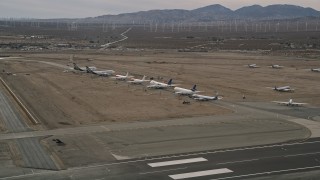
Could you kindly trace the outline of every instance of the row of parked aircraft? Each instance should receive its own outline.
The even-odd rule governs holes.
[[[142,79],[135,79],[134,76],[130,76],[128,72],[124,75],[117,75],[113,76],[112,75],[116,72],[113,70],[100,70],[98,71],[96,67],[92,66],[88,67],[88,66],[83,67],[79,67],[76,63],[73,63],[74,66],[73,69],[81,72],[85,72],[98,75],[107,77],[108,76],[112,76],[111,78],[117,80],[127,81],[128,83],[135,84],[142,84],[149,81],[149,85],[147,85],[147,88],[162,89],[173,87],[174,93],[178,95],[186,95],[196,100],[202,101],[217,100],[222,99],[222,97],[217,94],[218,95],[212,96],[208,96],[197,94],[202,91],[197,91],[196,86],[195,84],[191,89],[187,89],[179,87],[177,87],[177,84],[172,84],[172,79],[171,79],[166,83],[160,82],[153,80],[147,80],[145,75]]]
[[[201,92],[196,89],[197,86],[195,85],[190,89],[183,88],[181,87],[177,87],[178,84],[172,84],[172,79],[171,79],[166,83],[160,82],[153,80],[147,80],[145,74],[142,79],[137,79],[132,76],[127,72],[126,75],[117,75],[113,76],[112,75],[116,72],[113,70],[100,70],[98,71],[96,67],[92,66],[79,67],[76,63],[73,63],[74,66],[73,69],[81,72],[85,72],[98,75],[101,76],[111,76],[112,79],[126,81],[129,83],[134,84],[142,84],[149,81],[149,85],[147,85],[147,88],[162,89],[173,87],[174,93],[178,95],[186,95],[196,100],[202,101],[219,100],[223,98],[217,94],[213,96],[207,96],[198,94]],[[290,100],[286,102],[278,101],[272,101],[272,102],[284,105],[291,106],[300,106],[305,104],[307,103],[299,103],[295,102],[291,99],[288,99]],[[283,92],[294,92],[294,88],[293,90],[290,86],[285,86],[279,87],[275,86],[274,88],[270,88],[276,91]],[[283,66],[276,65],[272,65],[272,68],[282,68]],[[255,67],[253,68],[259,67],[255,65],[257,64],[252,64],[247,66],[251,67]]]
[[[283,66],[282,66],[275,64],[270,65],[272,66],[268,66],[275,69],[281,69],[285,67]],[[244,66],[248,66],[250,68],[259,68],[261,67],[256,64],[249,64]],[[310,70],[313,72],[320,72],[320,68],[311,68]]]

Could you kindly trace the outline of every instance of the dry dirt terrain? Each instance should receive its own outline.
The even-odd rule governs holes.
[[[209,53],[180,53],[173,50],[147,50],[137,52],[123,51],[96,51],[63,53],[15,54],[15,56],[21,55],[21,59],[15,60],[0,61],[0,69],[15,74],[11,75],[2,74],[5,80],[42,123],[44,128],[55,128],[75,126],[103,122],[115,122],[162,119],[211,115],[231,113],[232,111],[215,105],[211,102],[197,102],[187,97],[181,97],[174,95],[173,90],[159,90],[147,89],[142,85],[130,85],[125,82],[119,82],[109,78],[98,77],[84,73],[65,72],[63,68],[37,62],[29,62],[24,60],[46,61],[64,65],[71,65],[69,58],[71,54],[75,54],[74,61],[81,66],[93,65],[101,69],[114,69],[118,75],[128,72],[138,78],[146,75],[160,81],[166,81],[171,78],[181,87],[190,88],[196,83],[199,91],[206,95],[213,95],[217,92],[224,97],[223,101],[243,101],[241,96],[246,95],[246,101],[285,101],[291,98],[298,102],[305,102],[316,106],[320,105],[320,90],[319,79],[320,73],[312,72],[307,68],[315,68],[320,66],[319,60],[288,57],[265,56],[257,54],[225,53],[221,52]],[[295,93],[281,93],[273,91],[268,87],[281,86],[290,85],[295,89]],[[262,68],[252,69],[244,66],[254,62]],[[286,66],[282,69],[273,69],[269,67],[272,63]],[[185,100],[191,101],[189,105],[181,104]]]

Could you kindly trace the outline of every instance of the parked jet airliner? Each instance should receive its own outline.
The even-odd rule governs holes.
[[[129,79],[129,78],[133,78],[135,76],[129,76],[129,74],[127,71],[126,75],[117,75],[114,77],[110,77],[117,80],[124,80],[122,81]]]
[[[116,71],[112,70],[108,70],[98,71],[90,69],[87,65],[86,68],[87,73],[90,73],[95,74],[101,76],[109,76],[111,75]]]
[[[146,87],[149,88],[162,89],[170,87],[173,87],[177,85],[172,84],[172,79],[171,79],[166,83],[159,82],[154,80],[150,81],[150,84]]]
[[[308,103],[299,103],[293,102],[292,98],[291,100],[290,98],[288,102],[277,101],[273,101],[271,102],[277,103],[282,105],[291,106],[301,106],[306,104]]]
[[[284,67],[284,66],[277,65],[275,64],[276,65],[272,65],[269,67],[276,69],[280,69]]]
[[[191,89],[188,89],[177,87],[174,88],[174,92],[175,94],[184,95],[192,95],[196,93],[198,93],[201,91],[197,91],[196,86],[195,84]]]
[[[87,71],[86,67],[80,67],[75,63],[73,63],[74,67],[73,69],[75,70],[82,71]],[[92,66],[90,66],[89,69],[94,70],[96,70],[96,67]]]
[[[223,97],[218,95],[217,93],[216,96],[208,96],[196,94],[193,94],[192,97],[193,99],[201,101],[206,101],[215,100],[219,100],[223,98]]]
[[[151,80],[145,80],[146,76],[144,75],[142,79],[134,79],[134,78],[129,81],[127,81],[128,83],[137,84],[142,84],[142,83],[150,81]]]
[[[276,87],[272,88],[273,90],[281,92],[294,92],[294,88],[293,90],[290,86],[284,86],[280,87],[274,86]]]
[[[250,68],[260,68],[260,66],[258,66],[255,64],[248,64],[247,66]]]

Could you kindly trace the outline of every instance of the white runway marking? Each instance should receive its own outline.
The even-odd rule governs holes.
[[[211,180],[223,180],[228,179],[241,178],[260,175],[266,175],[264,174],[270,175],[275,173],[288,172],[294,171],[303,170],[315,169],[320,168],[320,166],[316,166],[312,167],[307,167],[292,169],[281,170],[275,171],[264,172],[251,174],[242,175],[236,176],[226,177],[214,179]]]
[[[169,169],[160,171],[156,171],[148,172],[138,173],[143,175],[146,174],[150,174],[163,172],[172,171],[178,170],[187,169],[187,167],[181,167],[183,168]]]
[[[222,169],[217,169],[202,171],[193,172],[180,174],[170,175],[168,176],[171,177],[171,178],[176,180],[178,179],[182,179],[198,177],[212,175],[227,173],[229,173],[233,172],[232,170],[225,168],[220,168]]]
[[[154,167],[159,167],[166,166],[175,165],[182,164],[193,163],[198,162],[209,161],[206,159],[201,157],[199,158],[184,159],[178,160],[168,161],[160,162],[152,163],[148,163],[149,166]]]

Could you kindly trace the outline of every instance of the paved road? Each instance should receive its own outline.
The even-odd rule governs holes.
[[[320,170],[320,138],[315,138],[304,142],[298,142],[289,144],[278,144],[263,146],[259,146],[213,151],[199,152],[188,154],[178,154],[166,157],[154,157],[147,159],[136,159],[128,161],[120,161],[112,163],[75,168],[59,171],[48,171],[33,173],[12,177],[0,178],[1,179],[93,179],[101,180],[104,179],[137,179],[141,180],[146,179],[214,179],[218,180],[231,179],[244,179],[262,177],[277,177],[282,174],[285,174],[315,170]],[[318,177],[319,173],[313,173],[314,178]],[[286,179],[286,176],[281,176],[281,179]]]
[[[133,28],[128,28],[127,30],[120,34],[122,37],[122,39],[115,41],[107,43],[108,44],[101,45],[101,47],[109,47],[111,45],[125,40],[129,38],[128,37],[124,35],[132,29]]]

